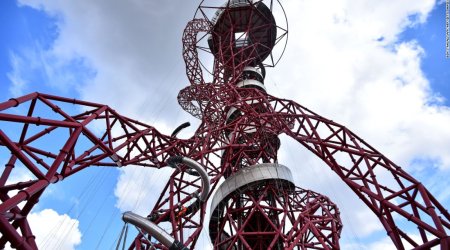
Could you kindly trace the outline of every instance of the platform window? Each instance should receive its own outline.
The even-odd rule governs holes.
[[[248,34],[247,32],[236,32],[235,35],[235,46],[239,48],[242,47],[247,46],[249,45],[249,41]]]

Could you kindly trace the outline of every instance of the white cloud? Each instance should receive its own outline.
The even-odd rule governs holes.
[[[397,163],[409,170],[414,170],[408,166],[418,159],[432,159],[438,166],[432,169],[446,175],[450,167],[449,154],[446,149],[450,147],[450,129],[445,125],[450,123],[450,110],[439,101],[439,94],[433,92],[420,67],[421,59],[426,52],[414,41],[398,42],[397,38],[401,31],[409,25],[417,25],[426,20],[427,15],[433,6],[434,1],[380,1],[375,4],[361,1],[334,1],[323,8],[323,2],[311,1],[292,1],[284,3],[289,19],[290,39],[285,56],[278,67],[269,73],[266,83],[272,93],[295,100],[324,116],[345,125]],[[383,229],[376,217],[342,185],[326,166],[308,152],[299,153],[292,142],[287,141],[283,149],[294,147],[279,158],[292,168],[302,169],[297,177],[300,186],[322,192],[327,195],[340,206],[341,214],[344,224],[343,239],[344,243],[353,242],[351,230],[366,242],[370,242],[370,235]],[[299,158],[305,166],[297,166]],[[297,156],[285,156],[286,153]],[[445,192],[440,196],[447,197]]]
[[[176,95],[181,88],[189,84],[184,74],[184,63],[181,56],[181,37],[185,24],[192,16],[197,3],[190,1],[168,1],[163,4],[150,1],[78,1],[72,2],[28,0],[22,0],[21,4],[32,6],[45,11],[58,19],[59,35],[51,49],[52,53],[62,59],[69,60],[74,57],[83,56],[95,69],[96,77],[79,88],[83,99],[92,100],[102,103],[107,103],[119,111],[133,117],[162,117],[173,120],[181,114],[187,116],[176,111],[177,106]]]
[[[15,184],[16,183],[29,181],[35,179],[35,177],[31,174],[29,170],[28,170],[22,165],[16,164],[16,165],[11,172],[9,177],[6,182],[5,185]],[[7,193],[9,197],[13,197],[17,194],[19,190],[12,190]],[[18,204],[19,209],[20,208],[24,208],[22,207],[27,203],[24,201]]]
[[[431,159],[438,165],[432,170],[440,174],[447,174],[450,167],[450,155],[447,150],[450,146],[450,109],[439,101],[440,95],[434,92],[420,67],[421,60],[426,52],[414,41],[398,42],[398,36],[405,28],[426,22],[427,16],[435,4],[434,0],[364,1],[341,0],[325,1],[283,1],[289,20],[289,41],[287,51],[277,68],[268,70],[266,81],[270,93],[298,102],[326,117],[348,126],[352,130],[397,163],[411,170],[416,168],[407,167],[417,159]],[[178,90],[187,85],[181,54],[181,35],[185,24],[192,16],[196,3],[183,1],[171,1],[164,4],[142,1],[125,2],[117,1],[51,1],[25,0],[21,3],[42,9],[59,18],[59,35],[51,52],[63,61],[76,57],[84,57],[97,73],[90,83],[79,86],[81,98],[109,104],[128,116],[154,123],[169,124],[174,128],[188,117],[177,105],[175,98]],[[308,172],[308,167],[323,168],[323,164],[308,152],[300,153],[294,152],[305,165],[297,178],[299,186],[323,192],[340,205],[345,225],[343,235],[349,234],[346,225],[351,225],[354,230],[369,224],[362,232],[358,232],[363,239],[381,229],[379,223],[357,199],[350,195],[348,190],[330,171]],[[160,184],[146,184],[151,170],[132,169],[123,169],[115,192],[118,197],[117,206],[122,210],[134,209],[147,214],[152,202],[159,194]],[[293,169],[299,161],[286,155],[280,156],[284,164]],[[443,196],[448,203],[448,195],[444,192]],[[373,244],[385,244],[384,240]]]
[[[426,52],[414,41],[399,42],[395,39],[405,27],[425,21],[428,13],[432,8],[435,1],[380,1],[375,4],[360,1],[335,1],[323,9],[322,2],[304,1],[285,3],[290,25],[290,41],[285,56],[278,67],[268,74],[267,82],[272,92],[281,92],[282,96],[295,100],[324,116],[346,125],[371,144],[383,152],[388,152],[388,156],[405,167],[416,157],[430,157],[441,161],[441,168],[450,168],[450,156],[445,149],[449,146],[450,130],[444,126],[450,121],[450,110],[439,101],[439,95],[431,91],[429,83],[420,68],[421,59]],[[384,41],[377,41],[379,37],[384,37]],[[274,90],[273,81],[278,85]],[[299,91],[291,91],[294,86]],[[411,19],[411,15],[418,17]]]
[[[10,52],[10,62],[12,70],[6,74],[11,84],[9,90],[11,95],[16,97],[38,90],[42,87],[42,83],[46,86],[53,88],[64,94],[70,93],[71,88],[86,81],[95,74],[90,70],[85,59],[78,57],[68,58],[68,59],[59,57],[54,51],[45,49],[39,42],[32,42],[33,46]]]
[[[435,1],[380,1],[375,4],[361,1],[335,1],[327,4],[327,8],[323,8],[323,2],[309,1],[293,1],[284,3],[289,19],[290,39],[285,56],[278,67],[269,73],[266,82],[272,93],[295,100],[309,108],[348,127],[397,163],[406,168],[416,159],[433,158],[443,172],[450,167],[449,155],[446,149],[450,146],[450,131],[446,126],[450,120],[449,108],[439,103],[438,94],[431,91],[429,83],[420,68],[421,59],[426,52],[414,41],[398,42],[397,37],[406,26],[424,22]],[[301,186],[325,193],[340,206],[344,223],[344,236],[349,234],[349,224],[364,239],[373,233],[382,229],[381,225],[368,209],[357,200],[338,182],[328,169],[320,172],[324,167],[322,163],[316,161],[313,156],[306,152],[295,158],[300,158],[307,166],[302,167],[298,179]],[[291,156],[280,159],[286,159],[288,165],[295,166],[296,161]],[[297,151],[290,150],[291,154],[298,155]],[[288,141],[287,148],[293,147]],[[355,239],[343,240],[347,242]]]
[[[20,166],[15,166],[8,179],[6,182],[6,185],[15,183],[29,181],[35,179],[35,177],[31,174],[29,170],[27,170],[24,166],[18,165]]]
[[[158,198],[169,176],[173,170],[169,168],[164,168],[160,170],[138,167],[126,167],[120,169],[121,173],[114,192],[117,198],[116,206],[123,212],[128,211],[132,211],[145,217],[150,212],[151,208]]]
[[[10,61],[12,69],[12,71],[7,74],[7,76],[11,83],[9,90],[13,96],[20,96],[24,94],[23,91],[27,83],[25,79],[23,79],[23,72],[20,71],[21,68],[23,68],[23,60],[14,53],[10,53]]]
[[[36,178],[30,171],[30,170],[20,163],[18,162],[17,161],[9,176],[5,184],[6,185],[16,184],[20,182],[25,182],[29,181],[36,180]],[[55,190],[54,186],[52,185],[51,185],[47,187],[41,198],[54,194]],[[16,190],[12,190],[8,192],[8,197],[12,197],[15,195],[20,191],[16,189]],[[22,202],[18,204],[19,208],[23,208],[23,207],[26,203],[26,201],[22,201]],[[34,209],[38,208],[39,207],[39,203],[35,205]],[[0,164],[1,165],[6,165],[4,164]]]
[[[28,220],[36,238],[35,239],[39,249],[47,249],[51,250],[62,249],[68,250],[75,249],[81,242],[81,237],[82,235],[79,229],[79,221],[71,218],[66,214],[61,215],[51,209],[45,209],[41,211],[32,213],[28,216]]]
[[[117,198],[116,207],[120,209],[123,212],[128,211],[132,211],[141,215],[148,215],[154,203],[155,204],[169,177],[174,171],[172,168],[168,167],[160,169],[138,167],[134,166],[120,168],[120,174],[115,188],[114,193]],[[159,123],[153,124],[159,131],[165,134],[170,134],[171,132],[169,127],[165,123],[157,122]],[[119,129],[112,133],[120,133]],[[123,150],[118,153],[125,153]],[[140,145],[142,148],[146,145]]]

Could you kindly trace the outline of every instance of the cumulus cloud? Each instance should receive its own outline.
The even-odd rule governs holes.
[[[6,185],[14,184],[16,183],[29,181],[35,179],[35,177],[23,166],[18,165],[11,172],[9,177],[5,184]],[[15,196],[18,192],[20,190],[12,190],[8,192],[8,196],[11,197]],[[19,208],[23,208],[26,202],[22,202],[18,204]],[[4,165],[6,164],[1,164]]]
[[[188,84],[184,73],[184,65],[181,55],[181,36],[187,20],[191,19],[197,3],[190,1],[171,1],[163,3],[150,1],[133,1],[129,2],[115,1],[79,1],[73,2],[24,0],[20,3],[45,11],[57,19],[59,35],[51,49],[52,53],[60,58],[68,60],[74,57],[83,56],[95,69],[96,77],[79,88],[82,98],[103,103],[107,103],[121,112],[133,117],[161,117],[165,119],[172,119],[181,113],[172,113],[177,106],[176,97],[178,90]]]
[[[450,167],[449,155],[447,149],[450,145],[450,131],[446,126],[450,121],[450,110],[443,103],[440,95],[432,90],[420,67],[421,59],[426,53],[416,41],[399,41],[398,36],[405,28],[424,23],[434,5],[434,1],[414,1],[404,2],[380,1],[375,4],[361,1],[335,1],[326,3],[327,8],[323,7],[324,2],[306,1],[291,1],[284,3],[289,19],[290,39],[285,56],[278,67],[268,74],[267,84],[270,92],[295,100],[322,115],[347,126],[394,161],[410,171],[418,173],[416,161],[426,159],[435,166],[433,170],[447,175]],[[297,147],[294,142],[284,138],[280,161],[296,168],[297,179],[300,186],[322,192],[338,203],[344,224],[351,227],[365,242],[370,242],[370,236],[383,228],[377,218],[353,195],[347,195],[349,191],[324,165],[308,152]],[[344,226],[343,242],[354,241],[352,233]],[[303,166],[297,166],[300,158]],[[442,196],[446,196],[448,192],[443,192]],[[294,86],[299,91],[292,91]]]
[[[35,213],[31,213],[28,217],[30,225],[33,229],[38,247],[42,249],[75,249],[75,247],[81,243],[81,237],[82,235],[79,229],[79,221],[71,218],[66,214],[61,215],[51,209],[46,209]]]
[[[94,76],[94,73],[84,59],[80,57],[62,58],[51,50],[46,49],[38,42],[34,41],[31,47],[22,48],[17,51],[11,51],[9,58],[12,70],[6,74],[11,84],[9,90],[12,96],[20,96],[36,90],[36,87],[41,85],[43,81],[45,86],[55,89],[64,94],[68,94],[72,88]]]
[[[128,167],[120,169],[121,173],[114,191],[117,198],[116,207],[120,209],[122,212],[131,211],[144,216],[148,215],[151,209],[156,202],[169,176],[173,170],[166,168],[160,170],[138,167]]]
[[[322,115],[345,125],[387,156],[410,171],[421,174],[422,169],[413,163],[426,160],[432,163],[437,174],[447,175],[450,168],[450,156],[447,150],[450,146],[450,109],[442,103],[442,97],[431,89],[429,82],[420,68],[421,60],[426,53],[416,41],[399,41],[399,36],[406,28],[425,23],[430,12],[435,4],[435,0],[383,1],[359,1],[345,0],[323,1],[283,1],[289,20],[289,43],[284,57],[276,68],[268,70],[266,82],[270,93],[281,97],[295,100]],[[149,122],[172,125],[189,118],[177,105],[175,97],[179,89],[187,85],[181,54],[181,35],[185,24],[192,16],[196,3],[189,1],[168,1],[163,4],[146,1],[123,2],[119,1],[54,1],[22,0],[22,4],[43,10],[58,18],[59,35],[50,51],[62,61],[81,56],[93,67],[96,73],[91,80],[79,87],[81,98],[109,104],[123,113]],[[382,229],[376,217],[352,195],[346,195],[351,191],[329,171],[323,171],[323,164],[307,151],[301,149],[292,141],[285,138],[283,150],[280,154],[280,162],[295,170],[299,186],[325,193],[341,207],[345,228],[342,236],[350,238],[352,229],[364,240]],[[134,209],[147,213],[151,203],[160,192],[154,185],[149,170],[127,168],[122,171],[115,192],[118,197],[117,206],[122,210]],[[448,190],[440,195],[448,202]],[[385,239],[372,244],[385,244]],[[351,244],[352,239],[347,239],[347,243]]]
[[[35,236],[37,245],[41,249],[60,249],[71,250],[76,248],[76,246],[80,244],[82,235],[79,229],[79,221],[71,218],[66,214],[61,215],[51,209],[44,209],[44,210],[32,213],[28,216],[28,220]]]
[[[28,217],[28,221],[34,235],[35,235],[37,244],[40,249],[75,249],[75,247],[81,243],[81,237],[82,235],[79,229],[79,221],[70,217],[69,215],[65,214],[60,215],[55,211],[51,209],[45,209],[38,212],[31,212]],[[35,177],[24,166],[16,165],[6,183],[6,185],[21,182],[33,180]],[[48,195],[54,191],[52,186],[49,186],[43,196]],[[7,194],[11,197],[18,193],[15,189]],[[25,205],[25,201],[17,205],[21,208]],[[34,209],[38,209],[40,204],[37,204]],[[11,249],[8,244],[6,249]]]
[[[345,124],[383,152],[389,152],[389,156],[402,165],[406,166],[416,157],[429,157],[441,161],[440,168],[450,168],[450,156],[445,150],[449,145],[450,131],[444,127],[450,120],[450,110],[439,101],[439,94],[432,91],[429,83],[420,68],[421,59],[426,52],[414,41],[398,42],[397,37],[407,27],[425,22],[429,11],[433,8],[434,1],[410,1],[406,4],[401,2],[381,1],[376,4],[348,1],[337,1],[330,3],[321,12],[322,6],[314,1],[286,2],[290,25],[290,41],[285,58],[269,77],[268,84],[272,78],[280,92],[325,116],[341,123]],[[294,86],[300,91],[288,91]]]
[[[14,53],[10,53],[10,63],[13,70],[7,74],[7,76],[11,83],[11,85],[9,89],[10,93],[14,96],[20,96],[24,94],[23,91],[27,83],[25,79],[23,79],[23,72],[19,71],[23,68],[22,63],[23,65],[23,60]]]
[[[35,179],[33,175],[23,166],[17,166],[19,167],[15,167],[11,173],[10,176],[6,182],[6,185],[15,183],[29,181]]]
[[[167,181],[174,170],[169,167],[159,169],[130,166],[131,167],[125,167],[120,169],[120,173],[114,193],[117,198],[116,206],[121,212],[130,211],[143,215],[148,215],[151,209],[156,202]],[[172,129],[163,122],[158,122],[151,125],[155,126],[161,132],[165,134],[170,134]],[[188,128],[189,131],[183,131],[182,135],[191,134],[193,133],[192,128]],[[145,145],[141,145],[143,149]]]

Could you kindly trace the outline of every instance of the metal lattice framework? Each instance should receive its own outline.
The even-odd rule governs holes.
[[[280,146],[279,134],[286,134],[300,143],[322,160],[377,216],[397,249],[405,249],[409,244],[416,249],[428,249],[436,245],[443,249],[450,249],[450,214],[424,186],[405,171],[344,126],[325,118],[290,100],[281,99],[267,94],[259,74],[250,74],[248,68],[263,69],[262,61],[268,57],[272,62],[271,48],[280,42],[286,33],[278,34],[271,40],[264,40],[267,35],[260,32],[276,24],[269,16],[273,2],[262,7],[262,1],[235,0],[218,7],[207,6],[202,2],[197,13],[200,17],[188,23],[183,36],[183,53],[190,85],[179,92],[178,100],[182,108],[202,121],[191,139],[181,139],[160,133],[154,127],[121,115],[106,105],[38,93],[34,93],[0,103],[0,161],[6,161],[0,179],[0,249],[7,243],[18,249],[37,249],[27,216],[48,186],[90,166],[120,167],[131,165],[158,168],[165,167],[168,158],[175,155],[186,156],[200,163],[207,171],[211,181],[211,192],[248,168],[264,164],[277,164],[277,152]],[[248,183],[247,187],[235,191],[224,197],[220,204],[221,210],[213,214],[209,223],[210,235],[216,249],[282,249],[339,249],[339,235],[342,227],[337,206],[326,196],[275,179]],[[149,216],[155,223],[171,229],[168,233],[192,250],[205,223],[206,202],[197,211],[189,213],[184,209],[195,200],[189,191],[192,187],[201,188],[201,179],[180,166],[171,176]],[[200,44],[207,39],[211,39],[209,52],[214,55],[213,84],[205,82],[197,50],[209,50]],[[140,233],[133,242],[129,249],[168,248]],[[26,168],[33,177],[31,181],[11,183],[11,177],[16,167]],[[208,19],[205,9],[215,9],[215,18]],[[250,22],[252,16],[260,19]]]

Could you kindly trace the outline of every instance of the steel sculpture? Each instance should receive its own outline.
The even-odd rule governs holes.
[[[279,135],[283,133],[293,138],[321,159],[377,216],[397,249],[405,249],[408,244],[417,249],[428,249],[439,245],[442,250],[450,249],[450,214],[424,186],[405,171],[344,126],[323,117],[292,101],[275,97],[267,93],[264,85],[265,67],[275,66],[279,59],[272,53],[274,47],[287,39],[287,27],[282,27],[273,19],[272,10],[279,1],[231,0],[219,7],[202,1],[193,20],[188,23],[183,35],[183,52],[187,75],[191,85],[181,90],[178,96],[179,103],[183,109],[202,121],[191,139],[180,139],[175,136],[186,124],[177,129],[171,136],[162,134],[153,127],[119,114],[106,105],[38,93],[34,93],[0,103],[0,159],[6,162],[0,178],[0,249],[8,242],[17,249],[37,249],[27,217],[46,187],[90,166],[118,167],[132,165],[159,168],[166,167],[171,156],[188,157],[205,168],[210,180],[211,190],[206,198],[211,200],[211,217],[205,218],[206,202],[198,202],[198,196],[191,193],[192,188],[202,189],[202,176],[178,160],[174,171],[147,219],[153,224],[169,228],[170,241],[194,250],[205,220],[209,220],[209,233],[215,249],[339,249],[339,238],[342,227],[337,206],[323,195],[296,187],[288,168],[277,163],[277,152],[280,146]],[[168,248],[150,236],[139,233],[129,249]],[[32,181],[9,183],[11,173],[16,166],[23,166],[35,177]],[[208,51],[213,58],[212,70],[199,61],[199,51]],[[60,141],[47,150],[45,143],[53,142],[55,135]],[[211,82],[206,81],[206,72],[210,72]],[[47,109],[53,112],[39,113],[38,109]],[[10,132],[14,126],[21,131]],[[60,107],[72,104],[70,109]],[[213,198],[209,196],[217,189]]]

